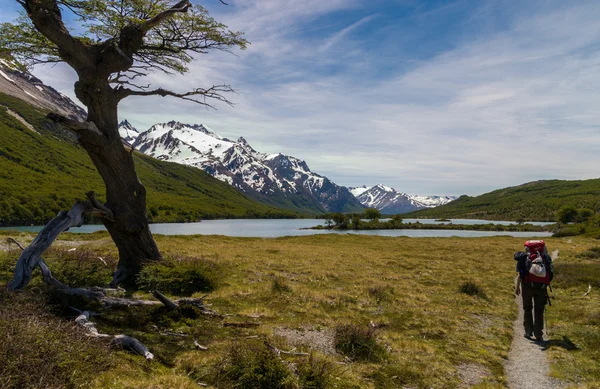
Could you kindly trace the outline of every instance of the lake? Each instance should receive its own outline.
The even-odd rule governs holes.
[[[394,237],[398,236],[415,237],[469,237],[508,236],[530,238],[550,237],[551,233],[541,232],[476,231],[452,230],[365,230],[357,231],[351,230],[347,231],[329,230],[309,230],[303,229],[326,223],[321,219],[270,219],[266,220],[230,219],[228,220],[208,220],[197,223],[185,223],[153,224],[149,227],[154,234],[175,235],[222,235],[234,237],[259,237],[270,238],[286,236],[300,236],[331,233],[342,234],[372,235]],[[85,225],[79,228],[72,228],[69,232],[78,233],[90,233],[106,229],[101,225]],[[13,230],[35,232],[41,231],[42,226],[26,226],[24,227],[4,227],[0,230]],[[453,224],[487,224],[491,221],[464,219],[452,219]],[[405,219],[404,222],[414,222],[418,221],[424,224],[440,224],[431,219]],[[515,224],[512,222],[494,221],[493,224]],[[536,223],[541,225],[550,223]]]

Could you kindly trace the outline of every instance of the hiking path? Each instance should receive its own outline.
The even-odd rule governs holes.
[[[543,343],[528,339],[524,337],[522,300],[522,296],[516,296],[516,300],[518,312],[518,316],[513,325],[514,336],[509,353],[508,361],[505,366],[505,371],[510,389],[559,389],[563,387],[559,380],[549,377],[549,363],[546,356]],[[552,253],[553,260],[558,257],[558,250]]]

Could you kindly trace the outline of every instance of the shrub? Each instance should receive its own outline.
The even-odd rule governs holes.
[[[292,373],[279,357],[269,350],[263,343],[257,342],[248,342],[246,343],[237,343],[230,348],[225,358],[217,368],[217,373],[215,379],[215,386],[220,387],[231,387],[222,385],[232,384],[235,388],[242,389],[291,389],[297,387]]]
[[[577,218],[576,218],[578,223],[584,223],[591,219],[594,215],[594,211],[590,209],[584,208],[578,210]]]
[[[363,212],[364,218],[371,220],[377,220],[381,217],[381,213],[378,209],[374,208],[368,208]]]
[[[475,296],[483,299],[487,299],[488,298],[485,292],[482,287],[473,281],[465,281],[459,288],[459,292],[462,293],[472,296]]]
[[[114,257],[107,256],[100,258],[97,254],[87,249],[75,248],[69,249],[52,247],[47,251],[45,258],[55,278],[60,281],[72,287],[89,287],[106,285],[111,280],[113,269],[116,267],[117,261]]]
[[[557,221],[561,223],[565,224],[573,222],[577,219],[578,214],[578,210],[575,206],[571,205],[567,205],[560,208],[557,213]]]
[[[600,247],[595,247],[591,248],[586,251],[577,254],[577,257],[587,259],[600,259]]]
[[[387,301],[391,299],[394,292],[392,287],[388,286],[375,286],[368,289],[368,291],[369,295],[375,299],[378,304],[382,302]]]
[[[216,288],[221,276],[221,270],[218,264],[214,262],[197,258],[179,258],[178,260],[168,259],[164,261],[147,265],[143,268],[138,276],[137,283],[140,288],[148,290],[159,290],[173,295],[182,296],[189,296],[196,292],[210,292]]]
[[[580,231],[577,227],[573,226],[568,226],[570,227],[565,227],[558,230],[551,236],[556,237],[565,237],[576,236],[580,235]]]
[[[297,372],[299,379],[300,387],[303,389],[327,389],[333,387],[333,374],[336,368],[334,363],[322,357],[318,357],[312,353],[311,353],[308,359],[301,361],[297,366]]]
[[[344,354],[353,360],[362,361],[378,362],[384,359],[386,353],[384,349],[377,343],[374,330],[356,325],[352,324],[338,326],[335,331],[335,337],[334,341],[336,350]]]
[[[285,280],[279,277],[275,277],[272,282],[272,289],[273,293],[279,293],[277,294],[284,293],[291,293],[292,291],[291,287],[290,286],[286,284]]]

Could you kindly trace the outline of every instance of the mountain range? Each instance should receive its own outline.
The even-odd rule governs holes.
[[[405,193],[396,191],[394,188],[379,184],[372,187],[365,186],[350,188],[353,195],[360,201],[362,205],[368,208],[376,208],[384,214],[401,214],[423,209],[436,207],[449,203],[457,198],[454,196],[425,196],[409,195]]]
[[[307,211],[314,213],[331,212],[361,212],[363,207],[347,188],[336,184],[327,178],[311,171],[306,162],[292,156],[281,154],[268,154],[257,152],[242,136],[235,141],[221,136],[205,125],[186,124],[175,121],[157,124],[143,132],[138,131],[127,121],[123,121],[119,127],[122,138],[131,143],[136,150],[157,159],[192,166],[203,170],[214,177],[231,185],[242,192],[264,203],[296,210]]]

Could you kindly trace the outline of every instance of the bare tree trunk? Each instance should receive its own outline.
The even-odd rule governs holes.
[[[100,174],[106,186],[106,206],[112,213],[111,218],[103,218],[103,222],[119,250],[119,263],[111,284],[113,287],[119,284],[130,286],[135,284],[135,278],[145,263],[161,259],[161,254],[150,231],[146,211],[146,189],[139,180],[135,170],[132,153],[125,150],[118,132],[118,116],[117,109],[118,101],[113,90],[106,81],[76,82],[75,90],[78,97],[88,108],[88,121],[93,122],[102,133],[103,137],[80,135],[80,142],[89,155]]]

